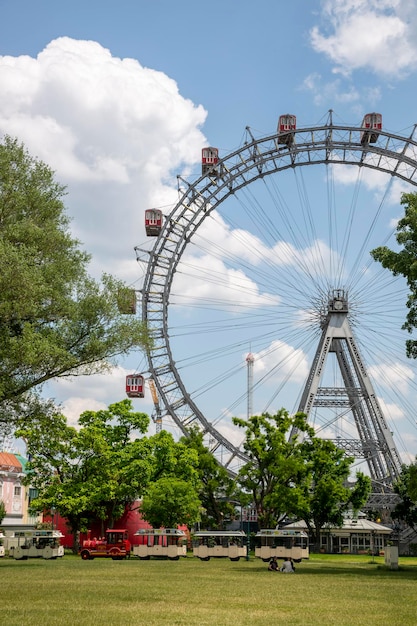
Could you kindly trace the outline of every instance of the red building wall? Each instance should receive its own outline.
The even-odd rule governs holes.
[[[114,523],[113,527],[118,528],[127,529],[130,541],[132,545],[138,545],[141,541],[141,537],[134,535],[139,530],[153,528],[141,517],[139,509],[141,503],[137,501],[130,507],[126,509],[124,515]],[[54,529],[59,529],[65,537],[61,542],[66,548],[73,548],[74,543],[73,536],[67,526],[66,519],[61,517],[59,514],[55,514],[53,518],[49,515],[44,515],[44,523],[51,523]],[[102,522],[98,521],[90,526],[90,538],[101,537],[107,528],[102,526]],[[80,535],[80,544],[87,538],[87,534],[85,533]],[[180,527],[184,529],[185,527]]]

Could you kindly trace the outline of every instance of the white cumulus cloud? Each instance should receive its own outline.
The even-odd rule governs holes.
[[[346,74],[358,69],[368,69],[381,76],[400,77],[409,73],[417,67],[417,27],[415,3],[409,0],[326,0],[322,3],[323,9],[323,27],[314,26],[310,33],[312,47],[317,52],[325,54],[335,65],[335,71]]]
[[[202,146],[206,141],[201,129],[206,117],[206,110],[180,95],[177,83],[162,72],[144,67],[135,59],[120,59],[96,42],[61,37],[50,42],[37,56],[0,57],[0,135],[8,134],[22,141],[31,154],[45,161],[56,173],[56,179],[69,187],[66,202],[75,234],[94,256],[95,273],[105,270],[124,278],[118,265],[128,258],[132,261],[132,279],[136,270],[132,248],[145,238],[143,222],[144,210],[148,207],[175,204],[175,175],[192,167],[199,161]]]
[[[405,395],[409,391],[410,385],[413,381],[415,377],[413,370],[409,367],[399,362],[394,362],[389,364],[382,364],[373,365],[368,368],[369,374],[376,383],[394,390]]]
[[[307,357],[302,349],[296,348],[281,340],[275,340],[265,349],[258,352],[253,352],[254,364],[253,368],[258,380],[267,374],[269,380],[276,384],[278,380],[284,380],[290,376],[293,383],[304,383],[307,378],[310,369]]]

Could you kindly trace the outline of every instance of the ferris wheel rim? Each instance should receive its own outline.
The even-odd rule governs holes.
[[[330,124],[294,130],[294,144],[287,146],[278,143],[278,133],[255,138],[247,126],[250,139],[236,150],[219,159],[218,166],[219,176],[209,173],[201,176],[191,183],[178,176],[179,190],[183,189],[177,203],[167,217],[160,233],[151,251],[142,289],[142,319],[150,328],[151,334],[158,342],[158,348],[146,351],[150,375],[154,380],[165,411],[185,435],[191,424],[197,423],[211,438],[211,450],[225,449],[228,455],[225,466],[229,467],[234,459],[247,460],[245,453],[231,442],[210,423],[188,393],[176,366],[170,343],[168,319],[169,299],[173,277],[186,247],[205,219],[221,204],[237,191],[261,178],[292,168],[300,168],[311,165],[350,165],[372,169],[388,174],[413,186],[417,186],[417,158],[407,155],[408,147],[415,147],[417,152],[417,143],[413,138],[416,124],[409,138],[380,130],[377,144],[360,142],[361,127],[333,124],[330,116]],[[183,418],[178,415],[179,409],[184,413]]]

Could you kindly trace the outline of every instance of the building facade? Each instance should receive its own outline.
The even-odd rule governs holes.
[[[29,513],[29,506],[32,493],[31,489],[23,484],[26,475],[25,470],[26,460],[19,455],[7,452],[0,452],[0,500],[5,504],[6,515],[1,524],[2,528],[7,532],[27,526],[32,527],[39,522],[41,518],[31,516]]]
[[[342,527],[327,527],[323,529],[320,535],[320,551],[326,553],[374,554],[384,554],[385,547],[387,546],[393,532],[393,529],[376,522],[367,519],[364,513],[360,512],[356,515],[349,513],[344,516],[344,521]],[[298,521],[293,524],[288,524],[285,528],[296,530],[303,530],[308,532],[306,524],[302,521]]]

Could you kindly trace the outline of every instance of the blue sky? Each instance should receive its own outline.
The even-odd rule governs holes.
[[[145,268],[135,260],[134,245],[151,246],[144,233],[144,209],[158,205],[168,213],[177,201],[177,173],[193,181],[199,173],[201,146],[214,145],[225,155],[242,145],[248,125],[257,137],[275,132],[279,113],[295,113],[299,127],[323,124],[332,108],[335,123],[359,126],[365,112],[381,111],[385,130],[408,136],[416,123],[417,19],[414,0],[295,0],[290,3],[268,0],[257,2],[224,0],[207,3],[165,0],[108,2],[0,0],[0,133],[15,136],[56,171],[57,178],[69,187],[66,201],[74,232],[92,255],[91,272],[97,276],[107,270],[139,289]],[[296,409],[317,336],[297,333],[293,323],[314,296],[314,288],[298,276],[295,262],[284,270],[306,295],[306,302],[286,291],[279,271],[262,286],[259,273],[247,270],[247,244],[236,232],[251,230],[250,219],[241,208],[267,202],[262,190],[254,186],[249,195],[238,199],[206,227],[201,236],[228,251],[233,240],[236,259],[232,262],[206,243],[190,247],[189,259],[200,271],[179,274],[175,290],[188,298],[186,307],[172,304],[171,324],[175,361],[184,367],[184,382],[210,419],[232,438],[230,414],[245,415],[245,355],[249,349],[256,354],[255,380],[267,379],[254,390],[254,410]],[[417,435],[414,414],[416,364],[404,359],[404,336],[397,330],[405,316],[404,298],[396,296],[396,309],[390,317],[381,301],[367,308],[358,336],[401,453],[405,460],[417,454]],[[146,367],[142,354],[131,354],[112,375],[53,383],[44,390],[62,403],[73,422],[82,410],[100,408],[124,397],[124,374]],[[400,215],[399,196],[406,186],[366,173],[357,202],[362,217],[352,233],[348,266],[354,265],[375,207],[381,206],[378,227],[366,245],[379,246]],[[325,254],[326,234],[329,230],[325,174],[312,167],[303,175]],[[353,201],[356,176],[346,171],[334,179],[335,211],[341,234],[346,231],[346,214]],[[238,276],[256,285],[258,302],[239,316],[230,313],[226,298]],[[278,180],[289,213],[296,193],[301,193],[289,175]],[[278,365],[285,353],[300,358],[288,389],[282,384],[290,371]],[[268,307],[274,320],[267,328],[261,296],[277,303]],[[201,278],[202,265],[213,273],[212,291]],[[294,260],[311,251],[291,242]],[[215,310],[207,306],[210,297],[221,295],[223,304]],[[263,238],[267,256],[280,241]],[[152,407],[149,396],[137,406],[150,414]],[[376,295],[368,282],[365,303]],[[369,266],[366,271],[378,275],[378,268]],[[370,259],[360,256],[364,267]],[[260,261],[248,260],[259,269]],[[349,431],[348,422],[339,426]]]

